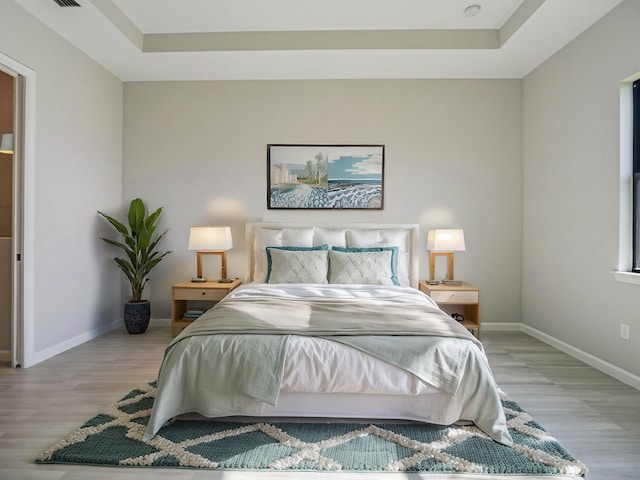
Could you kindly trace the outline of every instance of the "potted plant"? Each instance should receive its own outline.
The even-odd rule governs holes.
[[[145,205],[139,197],[131,201],[128,213],[128,221],[129,227],[114,218],[99,211],[98,214],[108,221],[120,235],[120,241],[100,237],[103,241],[123,249],[125,257],[114,257],[115,262],[125,275],[131,286],[131,300],[124,305],[124,323],[129,333],[142,333],[146,331],[150,317],[150,301],[142,299],[142,294],[150,272],[171,251],[159,252],[156,248],[161,238],[166,234],[167,230],[156,236],[155,234],[162,208],[158,208],[155,212],[147,216]]]

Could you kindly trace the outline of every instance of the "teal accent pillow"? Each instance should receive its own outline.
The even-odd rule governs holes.
[[[281,246],[266,247],[267,261],[267,272],[265,283],[328,283],[327,277],[328,273],[328,244],[313,247]]]
[[[329,283],[360,283],[365,284],[400,285],[397,274],[397,268],[399,247],[394,246],[387,247],[363,247],[355,248],[333,247],[330,253]]]

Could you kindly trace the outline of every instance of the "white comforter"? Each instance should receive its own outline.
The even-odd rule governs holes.
[[[416,395],[437,392],[437,389],[420,380],[415,376],[398,367],[345,345],[322,338],[296,335],[290,338],[287,349],[287,358],[281,386],[281,392],[311,393],[323,392],[338,393],[354,393],[408,395]]]
[[[455,321],[439,310],[431,299],[415,289],[401,287],[314,285],[252,285],[238,288],[208,314],[191,325],[168,347],[158,380],[158,393],[145,438],[153,436],[169,418],[183,413],[197,412],[206,416],[251,415],[283,415],[276,398],[270,397],[256,379],[250,380],[251,385],[237,387],[238,376],[250,377],[263,365],[247,363],[239,349],[245,340],[270,339],[278,352],[261,355],[282,358],[282,372],[261,372],[256,378],[273,377],[264,383],[276,382],[279,392],[302,396],[316,392],[336,394],[363,394],[363,411],[357,416],[366,417],[366,397],[394,395],[416,410],[402,414],[401,418],[446,424],[462,419],[471,421],[497,441],[507,444],[511,443],[497,389],[480,343]],[[387,344],[401,340],[407,342],[400,350],[390,349]],[[231,371],[240,362],[243,375]],[[429,346],[415,354],[415,344]],[[229,388],[239,390],[228,395]],[[279,335],[273,336],[275,325]]]

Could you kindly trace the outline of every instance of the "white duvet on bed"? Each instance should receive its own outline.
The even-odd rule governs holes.
[[[345,345],[320,338],[294,335],[289,339],[281,388],[281,392],[311,393],[315,392],[338,393],[372,393],[402,395],[414,395],[437,392],[435,388],[431,387],[413,375],[395,366]]]
[[[475,388],[486,387],[487,380],[484,365],[474,356],[468,357],[468,365],[465,369],[465,387],[459,394],[453,395],[439,390],[423,382],[416,377],[395,366],[347,346],[320,338],[297,336],[292,336],[289,343],[281,390],[276,406],[262,403],[256,405],[252,415],[278,417],[283,416],[385,419],[400,419],[448,425],[463,420],[477,419],[477,411],[486,408],[489,413],[496,405],[479,392],[475,392]]]
[[[206,315],[192,324],[168,347],[158,379],[158,391],[145,437],[150,438],[172,417],[185,413],[196,412],[209,417],[232,416],[306,416],[406,419],[447,425],[460,420],[469,420],[498,442],[512,444],[498,392],[481,344],[423,293],[411,288],[359,285],[246,285],[235,290]],[[254,340],[269,336],[282,351],[276,355],[283,359],[281,374],[256,376],[256,372],[266,360],[248,360],[238,350],[244,338]],[[386,343],[403,339],[429,346],[412,362],[420,359],[418,376],[401,367],[384,361]],[[371,354],[341,343],[362,336],[378,341],[382,355]],[[261,400],[267,376],[277,379],[279,391],[275,401]],[[237,388],[238,373],[230,374],[227,366],[239,362],[241,372],[254,380]],[[281,329],[282,335],[272,335],[274,325]],[[431,370],[444,374],[432,375]],[[408,354],[403,349],[398,356]],[[424,379],[433,378],[435,384]]]

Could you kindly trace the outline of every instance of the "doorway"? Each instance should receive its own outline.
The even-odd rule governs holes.
[[[9,350],[4,350],[5,346],[0,347],[0,365],[10,365],[14,367],[25,367],[35,364],[33,341],[34,332],[33,311],[34,300],[33,269],[30,262],[25,262],[25,258],[33,258],[34,201],[33,194],[35,179],[34,151],[35,127],[35,89],[36,75],[34,71],[1,52],[0,53],[0,72],[11,79],[11,92],[6,91],[12,102],[12,120],[8,126],[8,130],[0,133],[13,133],[12,153],[0,153],[2,157],[10,158],[11,168],[11,221],[9,267],[4,269],[5,275],[10,275],[9,285],[10,291],[9,302],[5,302],[6,297],[0,297],[0,301],[10,309],[9,335],[10,343]],[[5,325],[0,335],[4,337]],[[5,189],[4,183],[0,188]],[[7,322],[1,318],[0,322]]]
[[[13,289],[13,229],[14,163],[14,108],[15,104],[14,93],[14,77],[0,70],[0,361],[2,365],[8,365],[12,360],[13,340]]]

